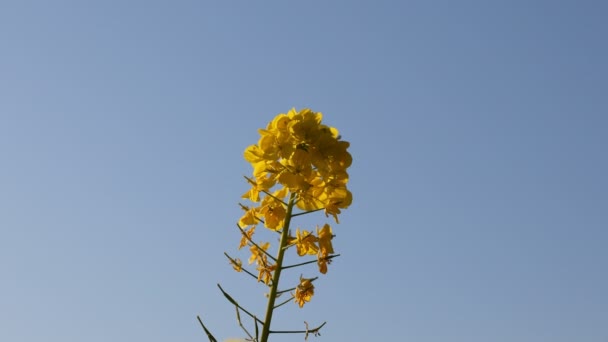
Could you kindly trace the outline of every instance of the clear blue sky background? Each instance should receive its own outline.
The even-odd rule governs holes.
[[[608,154],[608,49],[606,44],[608,5],[599,1],[46,1],[3,0],[0,7],[0,341],[205,341],[195,316],[201,314],[219,339],[243,336],[235,321],[234,310],[215,288],[218,282],[254,312],[263,313],[263,287],[229,268],[222,252],[235,252],[239,237],[234,225],[241,214],[237,204],[247,185],[241,177],[251,171],[241,152],[258,138],[257,130],[278,113],[305,106],[324,113],[324,123],[337,127],[351,146],[354,162],[350,172],[354,202],[335,228],[335,248],[342,254],[318,282],[314,301],[301,310],[291,304],[282,309],[275,328],[302,329],[304,319],[313,325],[329,321],[317,341],[517,342],[608,341]],[[302,341],[302,336],[283,336],[280,341]],[[323,214],[309,220],[324,223]],[[288,275],[296,281],[300,270]]]

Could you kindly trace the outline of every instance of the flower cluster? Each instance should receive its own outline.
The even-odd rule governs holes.
[[[267,253],[269,242],[256,244],[253,239],[256,227],[261,223],[270,230],[280,232],[286,239],[279,248],[284,249],[295,246],[298,257],[316,256],[319,270],[322,274],[327,273],[327,267],[334,255],[332,240],[334,236],[330,224],[325,224],[315,232],[297,228],[293,237],[288,228],[295,207],[301,211],[298,215],[324,210],[326,217],[330,216],[339,224],[338,214],[352,203],[352,194],[347,188],[349,177],[347,171],[352,162],[352,157],[348,151],[349,143],[342,140],[336,128],[322,124],[322,114],[308,109],[297,111],[293,109],[286,113],[278,114],[265,128],[259,130],[260,137],[257,143],[246,148],[244,158],[252,165],[253,173],[251,177],[245,177],[251,187],[241,197],[252,201],[252,206],[241,205],[244,212],[238,223],[242,234],[239,249],[249,245],[251,253],[249,264],[255,263],[258,272],[257,280],[272,286],[274,272],[281,269],[282,254],[276,258]],[[310,300],[314,292],[313,280],[302,278],[293,295],[300,307]],[[235,260],[230,262],[237,271],[242,271],[242,262]]]
[[[298,256],[311,255],[316,255],[319,268],[319,271],[324,274],[327,273],[327,264],[330,263],[330,255],[334,253],[333,247],[331,241],[333,237],[331,226],[326,224],[320,230],[317,226],[317,234],[316,236],[311,232],[304,230],[301,232],[297,228],[295,237],[290,237],[289,245],[295,245]]]
[[[278,230],[282,228],[282,223],[286,212],[282,202],[289,193],[296,194],[296,206],[305,211],[324,209],[327,215],[332,215],[337,223],[340,210],[348,207],[352,201],[352,195],[346,186],[348,179],[347,168],[352,164],[352,157],[347,150],[349,143],[341,140],[337,129],[321,124],[322,114],[306,109],[297,112],[294,108],[285,114],[279,114],[268,124],[266,129],[259,129],[260,138],[257,144],[247,147],[244,154],[245,159],[253,165],[253,178],[247,178],[252,187],[242,196],[254,202],[260,202],[260,192],[268,193],[277,184],[280,188],[262,199],[259,207],[254,208],[241,219],[240,225],[257,225],[255,217],[263,217],[266,228]]]
[[[257,143],[246,148],[244,156],[254,169],[251,177],[245,177],[251,188],[241,196],[250,201],[248,205],[240,204],[244,212],[237,224],[241,234],[238,250],[248,247],[249,254],[248,265],[224,252],[234,270],[250,276],[268,287],[266,310],[263,320],[257,315],[246,309],[218,284],[220,290],[229,302],[235,306],[239,325],[248,336],[248,341],[268,342],[270,334],[301,333],[306,338],[311,334],[318,336],[325,322],[311,329],[305,321],[305,330],[283,330],[271,329],[273,313],[284,305],[293,301],[301,308],[312,299],[315,292],[314,282],[318,277],[306,278],[301,275],[299,281],[286,288],[279,288],[282,272],[296,268],[306,268],[316,263],[321,274],[328,273],[328,265],[336,256],[332,242],[334,236],[330,224],[317,225],[316,229],[295,228],[295,235],[291,229],[293,218],[323,210],[326,218],[331,217],[339,224],[338,214],[352,203],[352,194],[347,188],[349,177],[347,170],[353,160],[348,150],[349,143],[342,140],[337,129],[322,124],[322,114],[308,109],[297,111],[293,109],[288,112],[279,114],[263,129],[259,129],[260,137]],[[241,313],[250,317],[255,325],[255,336],[241,321]],[[259,234],[272,235],[273,242],[279,234],[279,241],[274,253],[270,252],[271,243],[266,239],[260,239]],[[285,256],[288,249],[295,250],[293,258],[301,257],[310,259],[302,262],[290,263]],[[198,315],[197,317],[210,342],[217,341]],[[292,296],[277,304],[277,298],[289,292]],[[249,269],[255,264],[256,274]],[[262,330],[257,328],[261,322]]]

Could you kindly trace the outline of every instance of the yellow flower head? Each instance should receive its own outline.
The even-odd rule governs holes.
[[[295,294],[293,294],[295,301],[299,306],[301,308],[304,306],[305,302],[309,302],[314,294],[314,286],[312,283],[312,279],[309,279],[300,277],[300,284],[296,287]]]
[[[245,159],[253,166],[253,178],[249,180],[251,187],[243,196],[254,202],[260,202],[262,193],[268,194],[273,186],[277,185],[297,195],[297,207],[303,210],[325,209],[326,215],[332,215],[337,223],[340,210],[348,207],[352,201],[352,196],[346,187],[348,180],[347,168],[352,164],[352,157],[348,151],[349,143],[342,140],[337,129],[322,124],[323,114],[306,108],[299,111],[292,109],[287,113],[281,113],[268,123],[267,128],[259,130],[260,138],[257,144],[247,147],[244,154]],[[265,219],[266,227],[277,230],[281,228],[285,213],[282,207],[271,201],[265,203],[257,211]]]

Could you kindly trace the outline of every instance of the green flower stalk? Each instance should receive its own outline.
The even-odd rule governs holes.
[[[244,158],[252,165],[253,171],[252,177],[245,177],[251,187],[242,197],[254,204],[248,206],[241,204],[244,212],[237,225],[241,233],[239,249],[248,246],[251,253],[247,264],[255,264],[257,273],[248,270],[239,259],[226,255],[235,270],[249,275],[270,288],[264,320],[246,310],[220,287],[227,299],[236,307],[239,324],[253,342],[267,342],[271,334],[286,333],[297,333],[318,335],[324,323],[316,328],[301,330],[271,330],[271,323],[275,310],[293,299],[300,308],[313,298],[315,287],[312,282],[317,278],[301,278],[292,289],[279,290],[282,271],[290,268],[305,267],[316,262],[320,273],[326,275],[330,261],[336,257],[332,244],[333,234],[331,226],[326,223],[315,232],[298,228],[294,237],[291,231],[292,218],[323,210],[326,217],[331,217],[339,224],[338,215],[352,203],[352,194],[347,188],[349,177],[347,171],[353,160],[348,150],[349,143],[341,139],[337,129],[321,124],[322,114],[306,109],[299,111],[292,109],[288,113],[277,115],[265,128],[259,130],[260,136],[258,143],[245,148]],[[270,243],[257,241],[256,228],[263,225],[268,234],[281,234],[275,255],[269,254]],[[285,252],[293,246],[298,257],[309,258],[316,255],[316,259],[285,266]],[[240,311],[251,317],[255,326],[255,336],[245,328],[240,319]],[[287,301],[276,304],[278,296],[288,292],[293,296]],[[199,318],[200,323],[211,341],[216,340]],[[262,325],[260,336],[258,324]]]
[[[295,194],[292,193],[288,203],[284,226],[281,236],[280,243],[278,250],[277,261],[277,265],[272,278],[272,284],[270,292],[264,321],[265,323],[263,327],[261,341],[267,341],[270,333],[270,327],[275,306],[275,301],[277,297],[278,286],[283,265],[284,254],[286,250],[286,246],[289,239],[288,233],[292,215],[292,212],[295,200]]]

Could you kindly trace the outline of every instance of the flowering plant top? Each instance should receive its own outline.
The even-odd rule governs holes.
[[[279,114],[263,129],[259,129],[260,137],[257,143],[245,148],[244,157],[252,166],[252,175],[246,178],[250,188],[241,197],[250,201],[250,205],[240,204],[244,212],[237,224],[241,234],[238,248],[248,247],[250,253],[248,265],[255,264],[257,275],[245,267],[240,259],[226,254],[235,271],[245,273],[267,286],[271,290],[266,295],[268,299],[264,321],[244,308],[220,286],[220,290],[236,308],[239,324],[251,341],[267,342],[271,333],[297,333],[318,335],[323,323],[316,328],[301,330],[271,331],[271,320],[276,309],[293,300],[300,307],[311,301],[315,290],[314,282],[318,277],[305,278],[301,274],[298,281],[293,282],[292,288],[278,289],[282,271],[290,268],[303,267],[316,263],[321,274],[326,274],[332,259],[336,257],[332,241],[335,236],[329,223],[318,226],[314,230],[297,228],[293,235],[290,226],[293,218],[323,210],[326,217],[331,217],[339,224],[338,214],[352,203],[352,195],[347,186],[349,178],[347,171],[352,162],[352,157],[348,151],[349,143],[342,140],[336,128],[322,124],[322,114],[308,109],[297,111],[293,109],[288,112]],[[260,241],[255,228],[261,224],[266,228],[267,234],[281,234],[275,255],[270,253],[271,242]],[[317,258],[286,266],[285,251],[293,247],[296,257],[309,258],[313,256]],[[240,321],[240,311],[252,318],[255,326],[255,338]],[[291,297],[279,304],[275,304],[278,297],[289,292]],[[198,317],[211,342],[217,341]],[[262,324],[261,337],[257,325]]]

